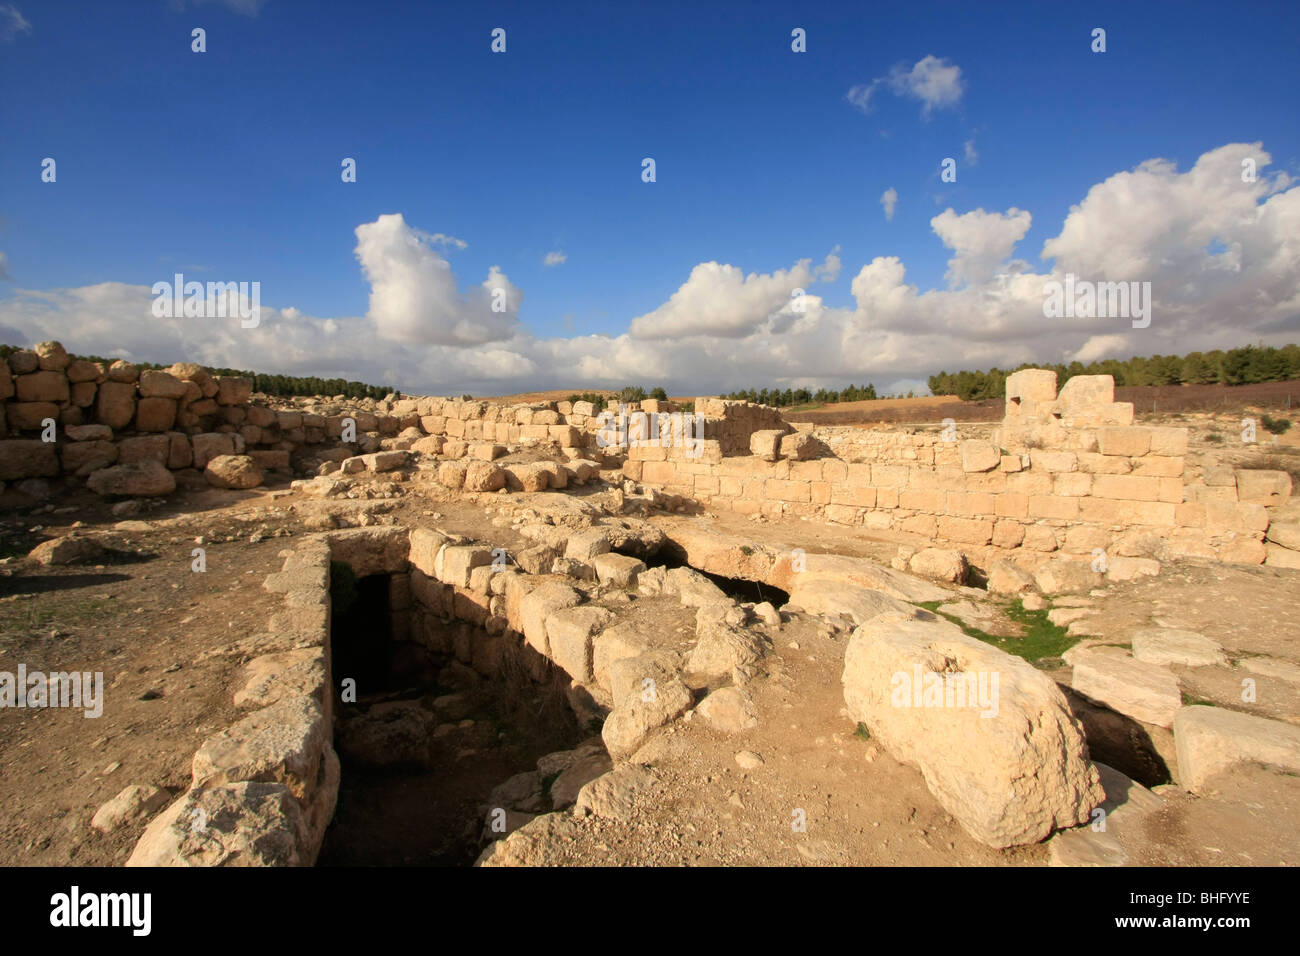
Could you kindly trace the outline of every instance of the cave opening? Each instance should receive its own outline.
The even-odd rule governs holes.
[[[517,774],[533,771],[540,756],[571,749],[592,734],[593,727],[580,725],[569,702],[567,677],[548,664],[544,669],[515,636],[489,633],[484,627],[431,613],[410,599],[408,573],[355,575],[348,565],[331,567],[331,660],[334,695],[334,740],[342,764],[338,803],[318,859],[318,866],[471,866],[486,844],[492,790]]]

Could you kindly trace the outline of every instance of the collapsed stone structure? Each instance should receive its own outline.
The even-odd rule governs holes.
[[[729,598],[701,571],[785,589],[796,612],[849,622],[842,681],[846,711],[902,762],[917,768],[936,799],[975,839],[998,848],[1069,837],[1116,793],[1145,791],[1089,754],[1089,735],[1053,678],[917,606],[951,600],[968,562],[988,570],[990,590],[1072,592],[1159,569],[1159,562],[1187,554],[1223,562],[1287,566],[1300,536],[1271,521],[1292,490],[1286,473],[1185,468],[1187,429],[1134,426],[1132,407],[1115,402],[1109,377],[1074,378],[1057,393],[1054,373],[1033,369],[1010,376],[1005,419],[990,437],[838,429],[796,430],[770,408],[706,398],[696,403],[704,437],[642,417],[674,413],[672,405],[650,401],[632,409],[623,442],[609,440],[609,421],[586,402],[514,405],[432,398],[272,409],[243,379],[211,378],[195,365],[138,374],[123,365],[75,369],[56,342],[0,363],[8,436],[0,442],[0,476],[15,494],[35,497],[52,478],[113,496],[163,496],[187,479],[223,487],[257,487],[267,471],[316,475],[275,493],[326,505],[321,534],[298,540],[263,586],[284,596],[283,611],[228,651],[250,661],[234,703],[249,714],[203,742],[194,756],[190,788],[149,824],[132,857],[132,864],[302,865],[314,862],[334,809],[339,782],[337,675],[331,674],[331,562],[345,562],[356,575],[390,575],[391,637],[447,656],[491,680],[511,661],[539,683],[561,675],[573,713],[603,722],[599,744],[548,759],[547,768],[574,768],[551,807],[617,817],[631,796],[655,786],[646,753],[657,735],[695,713],[721,734],[744,734],[758,718],[749,691],[791,612]],[[1120,648],[1078,647],[1073,688],[1099,706],[1173,736],[1182,786],[1195,791],[1216,771],[1245,759],[1300,770],[1300,733],[1279,721],[1184,704],[1168,660],[1221,663],[1221,648],[1162,632]],[[870,561],[640,519],[656,505],[825,520],[873,531],[911,532],[959,550],[909,552],[897,565],[945,579],[940,586]],[[495,547],[433,526],[342,527],[374,516],[345,502],[426,484],[505,513],[514,492],[530,494],[513,525],[530,544],[499,562]],[[897,707],[892,678],[915,669],[919,674],[998,673],[1004,681],[1000,720],[970,710]],[[510,825],[482,862],[507,863],[558,825],[529,793],[500,799]],[[693,639],[647,634],[621,619],[628,593],[673,605]],[[593,482],[609,488],[596,499],[544,494]],[[651,566],[670,547],[687,566]],[[1105,573],[1094,569],[1097,549],[1109,555]]]
[[[1285,504],[1293,491],[1290,475],[1280,471],[1215,468],[1193,475],[1186,473],[1187,428],[1134,426],[1132,404],[1115,402],[1111,376],[1076,376],[1057,393],[1054,371],[1030,369],[1008,376],[1005,419],[989,438],[962,438],[956,426],[938,432],[816,428],[811,434],[764,430],[753,432],[750,455],[708,455],[691,460],[683,449],[644,445],[630,447],[624,471],[627,478],[696,500],[706,508],[749,514],[814,518],[879,531],[911,532],[962,549],[973,563],[990,571],[1004,561],[1009,568],[992,583],[1001,590],[1023,590],[1045,564],[1066,565],[1065,574],[1086,573],[1099,548],[1107,553],[1107,574],[1116,579],[1159,572],[1159,561],[1191,556],[1231,563],[1300,566],[1299,557],[1277,541],[1264,541],[1273,510]]]
[[[490,464],[513,447],[558,448],[560,461],[580,462],[584,480],[606,465],[621,465],[625,479],[702,507],[771,517],[792,516],[915,534],[961,549],[971,563],[990,572],[1001,564],[994,587],[1020,591],[1048,563],[1070,575],[1105,551],[1106,573],[1117,579],[1159,572],[1159,561],[1191,556],[1230,563],[1299,566],[1300,555],[1284,541],[1266,540],[1272,510],[1289,500],[1292,480],[1285,472],[1218,468],[1186,473],[1187,428],[1134,426],[1132,405],[1114,402],[1110,376],[1075,376],[1057,393],[1055,372],[1027,369],[1008,377],[1005,419],[989,438],[964,438],[955,427],[938,432],[852,429],[796,430],[763,405],[701,398],[696,402],[694,435],[685,432],[671,404],[650,400],[620,410],[627,422],[618,430],[587,401],[515,405],[433,398],[393,399],[369,408],[333,403],[317,411],[277,409],[253,400],[249,379],[210,376],[196,364],[180,363],[163,372],[71,361],[60,343],[45,343],[0,363],[0,396],[10,437],[0,444],[0,482],[70,476],[107,495],[166,495],[176,486],[172,472],[203,471],[209,483],[224,487],[256,487],[264,472],[385,470],[400,458],[353,460],[382,451],[406,450],[454,461],[486,462],[447,469],[447,480],[469,490],[538,490],[565,485],[560,466],[537,460],[499,469]],[[356,440],[341,441],[350,425]]]

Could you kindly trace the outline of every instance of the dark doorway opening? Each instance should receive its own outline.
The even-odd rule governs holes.
[[[530,677],[519,660],[523,642],[462,621],[443,620],[418,608],[412,614],[398,598],[405,590],[397,575],[378,574],[357,579],[347,564],[332,567],[331,597],[333,604],[331,642],[334,691],[334,740],[342,766],[338,803],[318,858],[318,866],[471,866],[483,848],[484,807],[494,789],[518,773],[533,771],[540,756],[574,747],[593,730],[579,727],[566,697],[569,680],[558,669]],[[478,671],[472,651],[504,640],[497,667]],[[341,694],[345,678],[355,679],[355,696]]]
[[[790,598],[789,593],[772,585],[754,580],[724,576],[704,571],[689,564],[680,548],[669,545],[664,547],[653,557],[646,562],[649,567],[664,567],[669,569],[687,567],[706,577],[716,585],[729,597],[741,602],[758,604],[768,602],[778,609],[788,603]]]
[[[393,646],[390,605],[391,576],[386,574],[378,574],[357,578],[348,564],[334,563],[331,568],[332,625],[331,630],[332,672],[337,682],[351,677],[360,693],[370,694],[393,690]]]

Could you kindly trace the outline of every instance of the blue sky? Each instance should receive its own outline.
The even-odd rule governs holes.
[[[386,380],[412,391],[640,384],[711,390],[748,383],[913,384],[934,370],[1299,339],[1294,237],[1300,155],[1294,93],[1300,86],[1300,12],[1295,4],[1047,4],[701,4],[685,3],[497,4],[225,2],[13,2],[0,5],[0,254],[0,339],[59,337],[73,350]],[[1097,279],[1154,281],[1158,320],[1139,336],[1123,321],[1047,329],[1027,283],[1021,301],[981,315],[992,270],[1041,277],[1061,270],[1061,258]],[[148,287],[178,270],[189,279],[259,281],[268,320],[257,330],[166,329],[148,315]],[[1266,152],[1249,206],[1275,205],[1265,224],[1241,233],[1242,204],[1206,180]],[[800,259],[820,269],[813,320],[777,316]],[[1147,207],[1169,217],[1116,260],[1114,238],[1116,208],[1135,215]],[[914,299],[874,281],[871,296],[854,293],[855,278],[877,258],[899,260]],[[494,266],[509,281],[509,324],[484,315],[475,299]],[[1093,190],[1153,159],[1169,161],[1146,182],[1119,183],[1063,232],[1067,217]],[[740,269],[739,287],[691,275],[707,262]],[[397,214],[402,221],[362,247],[357,228]],[[1196,257],[1203,233],[1238,261]],[[941,238],[931,221],[949,208],[966,219]],[[955,287],[946,276],[962,252],[975,261]],[[357,183],[340,182],[342,158],[357,159]],[[807,30],[807,53],[791,52],[792,28]],[[191,28],[206,29],[207,52],[191,52]],[[506,53],[489,51],[493,27],[506,29]],[[1090,51],[1092,28],[1106,28],[1106,53]],[[56,158],[57,182],[41,182],[42,158]],[[656,183],[641,182],[641,158],[656,159]],[[943,158],[956,159],[957,182],[940,181]],[[1044,243],[1063,236],[1061,256],[1043,259]],[[891,188],[899,197],[891,220],[880,199]],[[449,268],[454,291],[425,279]],[[1013,209],[1029,213],[1031,226],[1012,229]],[[483,323],[482,335],[447,330]]]

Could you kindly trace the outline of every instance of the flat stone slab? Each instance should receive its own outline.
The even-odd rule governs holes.
[[[1261,656],[1241,659],[1238,663],[1240,667],[1250,672],[1266,676],[1274,677],[1294,683],[1300,683],[1300,666],[1292,662],[1274,657]]]
[[[1165,804],[1163,799],[1108,765],[1096,763],[1106,797],[1100,807],[1093,811],[1093,820],[1089,824],[1058,833],[1048,842],[1051,866],[1109,867],[1128,865],[1129,859],[1123,841],[1124,835],[1135,831],[1142,817],[1161,808]]]
[[[256,706],[264,708],[294,695],[305,695],[317,700],[326,711],[331,701],[326,683],[326,663],[323,648],[314,647],[264,655],[254,658],[245,667],[245,685],[233,695],[235,707]]]
[[[1119,648],[1099,647],[1088,649],[1072,656],[1073,668],[1072,686],[1075,691],[1118,712],[1143,722],[1170,728],[1181,705],[1181,696],[1177,677],[1165,668],[1135,659]]]
[[[308,696],[295,696],[256,712],[206,740],[194,755],[192,769],[193,787],[200,788],[239,782],[274,782],[284,784],[301,800],[309,799],[316,787],[321,760],[329,741],[330,729],[320,705]]]
[[[1157,665],[1216,666],[1226,666],[1229,662],[1220,644],[1196,632],[1171,628],[1148,628],[1136,632],[1132,638],[1132,654],[1138,660]]]
[[[635,588],[638,574],[646,570],[645,563],[636,558],[612,552],[598,555],[592,560],[598,579],[601,584],[625,588]]]
[[[847,614],[855,625],[862,625],[884,612],[918,615],[918,609],[904,601],[881,592],[842,582],[836,582],[819,579],[805,579],[796,577],[796,585],[790,592],[790,604],[802,608],[810,614]]]
[[[1196,705],[1182,708],[1173,724],[1177,753],[1180,785],[1193,793],[1202,790],[1210,777],[1236,763],[1255,762],[1300,774],[1300,727],[1291,724],[1216,707]]]

